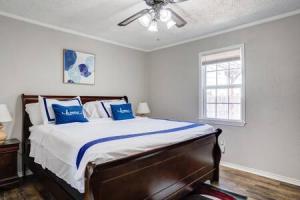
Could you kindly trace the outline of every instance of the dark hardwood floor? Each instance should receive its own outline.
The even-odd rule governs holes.
[[[300,187],[292,185],[278,181],[266,178],[252,174],[236,170],[230,168],[222,167],[220,177],[219,187],[241,194],[248,196],[248,200],[300,200]]]
[[[249,200],[300,200],[300,187],[295,186],[262,177],[236,170],[224,167],[221,168],[219,187],[247,196]],[[51,195],[47,193],[45,189],[41,186],[37,180],[31,178],[26,181],[19,187],[11,190],[5,191],[0,191],[0,200],[37,200],[52,199]]]

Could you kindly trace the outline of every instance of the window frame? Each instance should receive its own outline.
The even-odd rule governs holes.
[[[245,74],[245,50],[244,44],[240,44],[238,45],[228,46],[228,47],[210,50],[208,51],[204,51],[199,53],[199,113],[198,111],[200,121],[205,123],[216,124],[226,125],[233,126],[245,126],[246,122],[246,101],[245,97],[246,91],[245,87],[246,83]],[[206,103],[206,92],[205,94],[206,89],[212,87],[210,86],[206,86],[206,70],[204,66],[202,66],[202,57],[210,54],[226,52],[227,51],[233,50],[235,49],[240,49],[241,51],[241,67],[242,79],[242,83],[240,87],[242,91],[241,102],[241,120],[231,120],[212,118],[207,118],[206,115],[205,111]],[[224,86],[217,86],[213,88],[224,88]],[[226,85],[225,88],[228,88],[228,85]]]

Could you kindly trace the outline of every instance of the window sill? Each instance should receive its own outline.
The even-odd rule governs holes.
[[[223,120],[214,119],[200,118],[199,120],[200,122],[214,125],[222,125],[231,126],[240,127],[244,127],[246,123],[245,121],[241,121]]]

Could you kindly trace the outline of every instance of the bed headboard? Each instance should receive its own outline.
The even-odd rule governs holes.
[[[22,94],[22,116],[23,120],[22,141],[23,147],[25,148],[27,142],[30,135],[29,127],[32,126],[31,121],[30,123],[29,115],[26,113],[25,108],[26,104],[39,102],[38,101],[38,96],[40,95],[30,95]],[[124,99],[127,103],[128,101],[128,100],[127,96],[80,96],[81,100],[83,104],[87,102],[99,100],[113,100]],[[76,96],[61,96],[45,95],[41,95],[41,96],[49,98],[59,99],[61,100],[73,98]],[[24,148],[23,151],[25,150]]]

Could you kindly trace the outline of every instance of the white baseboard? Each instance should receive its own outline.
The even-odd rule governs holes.
[[[261,176],[279,181],[287,183],[298,186],[300,186],[300,180],[299,180],[292,178],[276,174],[269,172],[248,167],[237,164],[227,162],[223,162],[221,161],[220,165],[223,166],[235,169],[246,172]]]

